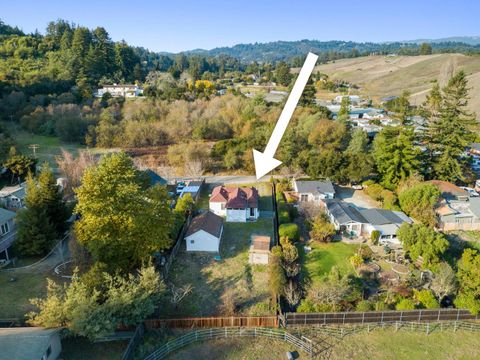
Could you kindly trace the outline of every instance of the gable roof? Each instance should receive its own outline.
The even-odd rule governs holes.
[[[441,195],[444,199],[449,200],[455,200],[455,199],[460,197],[469,198],[469,193],[452,183],[446,181],[436,180],[431,180],[428,182],[434,185],[441,191]]]
[[[17,197],[18,198],[22,199],[25,197],[26,193],[26,183],[21,183],[23,184],[19,184],[11,186],[6,186],[1,189],[0,190],[0,197],[5,197],[13,195]]]
[[[207,211],[195,217],[192,221],[186,233],[185,237],[187,237],[201,230],[202,230],[218,238],[220,238],[222,231],[223,225],[223,221],[221,217],[217,215],[210,211]]]
[[[48,347],[52,336],[60,330],[58,329],[47,329],[36,327],[25,327],[21,328],[6,328],[0,329],[0,346],[2,358],[9,359],[24,360],[41,359]]]
[[[332,182],[328,180],[322,181],[313,181],[309,180],[305,181],[299,181],[295,180],[296,187],[299,193],[310,193],[314,194],[319,193],[323,194],[328,193],[335,193],[335,191]]]
[[[393,211],[382,209],[365,209],[360,211],[361,215],[367,220],[367,222],[373,225],[377,225],[396,224],[400,225],[404,222],[412,223],[412,220],[401,211]]]
[[[258,197],[259,197],[257,189],[253,187],[232,187],[218,186],[213,189],[212,194],[209,201],[215,203],[225,203],[227,208],[237,208],[244,209],[248,207],[253,208],[258,208]]]
[[[352,222],[367,223],[367,221],[357,209],[350,205],[344,202],[334,199],[330,200],[327,200],[326,204],[327,208],[330,213],[337,221],[340,224]]]
[[[167,180],[162,177],[152,170],[151,169],[148,169],[144,170],[144,172],[150,178],[151,186],[159,184],[161,185],[165,185],[167,184]]]

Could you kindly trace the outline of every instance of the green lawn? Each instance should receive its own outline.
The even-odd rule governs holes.
[[[468,360],[480,359],[480,337],[478,333],[472,332],[464,332],[460,331],[456,332],[447,331],[443,332],[435,332],[428,335],[427,334],[404,331],[395,332],[394,330],[389,329],[387,330],[376,330],[369,333],[361,333],[347,336],[334,347],[330,360],[341,360],[345,359],[368,360],[394,359],[399,360],[422,359],[431,359],[442,360],[459,359]]]
[[[355,254],[356,250],[358,249],[358,245],[340,242],[322,243],[312,242],[308,244],[312,249],[309,253],[304,253],[303,246],[299,246],[299,251],[303,265],[303,271],[306,282],[312,282],[321,281],[322,277],[330,272],[330,270],[333,266],[337,266],[342,274],[347,274],[353,272],[353,269],[349,261],[350,257]]]
[[[60,142],[59,137],[38,135],[29,133],[21,128],[18,124],[12,124],[4,121],[4,124],[10,132],[12,136],[17,144],[17,150],[22,153],[25,154],[33,155],[33,150],[28,146],[35,144],[39,145],[36,151],[36,154],[40,162],[48,161],[53,166],[55,166],[55,156],[61,155],[61,150],[62,148],[75,154],[76,155],[79,149],[86,148],[80,144]]]
[[[82,360],[86,359],[91,360],[113,360],[117,359],[120,360],[129,342],[125,340],[93,343],[84,338],[67,338],[62,340],[62,351],[61,358],[67,360]]]
[[[46,292],[46,280],[47,274],[36,272],[31,273],[23,271],[1,271],[0,276],[0,318],[23,318],[26,312],[32,310],[32,307],[29,302],[31,298],[44,296]],[[14,281],[9,280],[14,279]]]

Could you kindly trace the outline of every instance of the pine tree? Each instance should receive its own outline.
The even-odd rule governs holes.
[[[454,182],[458,180],[465,180],[462,174],[468,172],[468,164],[462,160],[462,155],[465,149],[474,139],[474,134],[471,127],[475,124],[475,116],[467,110],[468,100],[468,82],[465,74],[462,70],[453,76],[442,90],[440,95],[438,87],[434,87],[428,99],[429,111],[430,116],[427,133],[427,138],[430,152],[433,159],[433,167],[435,172],[435,176]],[[448,167],[444,164],[448,160]]]
[[[33,206],[19,211],[16,222],[18,231],[14,245],[15,250],[20,254],[29,256],[32,255],[44,255],[50,250],[56,238],[55,233],[55,229],[48,217],[45,210],[37,206]]]

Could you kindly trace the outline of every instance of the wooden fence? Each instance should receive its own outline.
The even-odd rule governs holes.
[[[252,316],[251,317],[245,316],[233,316],[231,317],[201,317],[189,318],[167,319],[149,319],[145,320],[145,325],[147,329],[164,328],[166,327],[171,328],[212,328],[235,327],[267,327],[278,328],[278,316],[260,316],[256,317]]]
[[[311,357],[316,357],[323,351],[315,343],[303,337],[300,338],[280,329],[275,329],[255,328],[221,328],[197,330],[170,341],[160,347],[143,360],[158,360],[163,359],[173,352],[195,342],[208,341],[216,339],[240,337],[260,337],[283,341],[293,345],[298,349],[307,353]]]
[[[459,309],[436,309],[434,310],[419,310],[397,311],[365,312],[347,312],[325,313],[286,313],[284,316],[284,322],[286,327],[291,326],[302,326],[338,324],[355,324],[378,323],[405,322],[423,322],[473,320],[478,318],[467,310]]]

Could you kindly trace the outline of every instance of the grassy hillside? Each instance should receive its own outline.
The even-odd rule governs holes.
[[[453,72],[462,69],[467,73],[470,87],[472,88],[470,92],[470,108],[477,113],[477,117],[480,118],[480,70],[480,56],[469,56],[461,54],[436,54],[424,56],[397,56],[393,57],[381,56],[372,56],[341,60],[318,66],[316,70],[327,74],[334,79],[343,79],[359,86],[359,93],[369,97],[376,101],[385,96],[392,95],[398,95],[405,89],[410,90],[412,94],[411,100],[413,104],[421,104],[436,78],[443,86]],[[319,96],[326,98],[330,98],[335,94],[323,93]]]

